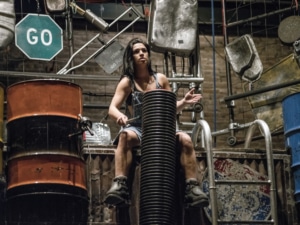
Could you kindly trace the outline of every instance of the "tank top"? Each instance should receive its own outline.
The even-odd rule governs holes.
[[[143,99],[143,95],[144,93],[138,90],[137,89],[133,81],[131,81],[132,87],[132,91],[131,93],[126,100],[126,106],[131,105],[133,110],[133,114],[132,116],[133,118],[140,117],[129,124],[136,126],[141,126],[142,122],[142,113]],[[156,83],[156,89],[160,89],[162,88],[158,81],[156,72],[153,75],[155,83]]]

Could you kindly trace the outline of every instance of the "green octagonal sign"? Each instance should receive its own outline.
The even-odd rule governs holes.
[[[15,30],[15,44],[28,58],[33,59],[49,61],[53,59],[63,48],[62,30],[55,22],[51,17],[47,15],[37,14],[28,14],[16,25]]]

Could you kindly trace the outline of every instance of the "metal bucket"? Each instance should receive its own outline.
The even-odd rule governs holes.
[[[109,145],[111,144],[111,134],[110,129],[108,125],[103,123],[93,122],[92,124],[92,128],[93,136],[89,131],[85,131],[83,134],[83,142],[87,144]]]
[[[283,99],[282,104],[282,108],[284,124],[284,132],[286,140],[286,147],[291,149],[292,161],[291,166],[293,173],[295,186],[295,190],[294,194],[296,202],[299,203],[300,201],[300,143],[299,145],[300,136],[300,93],[296,93],[291,95],[290,95]]]

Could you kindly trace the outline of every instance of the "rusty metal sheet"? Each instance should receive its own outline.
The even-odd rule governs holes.
[[[282,102],[283,98],[293,93],[296,93],[300,91],[300,85],[295,85],[283,88],[248,97],[249,102],[253,112],[257,119],[261,119],[265,121],[269,126],[271,132],[279,130],[283,128],[282,109],[281,100]],[[252,86],[252,90],[260,89],[264,87],[281,83],[289,82],[300,78],[300,70],[296,60],[295,61],[294,56],[295,55],[291,54],[280,61],[276,64],[265,71],[263,73],[258,81],[254,82]],[[247,92],[248,85],[249,84],[245,85],[245,89]]]

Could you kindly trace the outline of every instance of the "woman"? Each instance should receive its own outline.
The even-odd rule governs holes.
[[[109,108],[109,115],[116,123],[122,127],[120,132],[115,141],[117,148],[115,154],[115,177],[104,201],[108,204],[115,205],[119,205],[128,204],[129,194],[127,183],[127,179],[132,161],[132,149],[140,145],[142,137],[141,118],[142,96],[144,92],[161,88],[167,90],[171,91],[170,85],[166,76],[160,73],[154,72],[151,67],[150,53],[150,49],[149,45],[139,38],[134,38],[128,44],[125,50],[123,61],[123,74],[118,84]],[[208,198],[200,188],[196,178],[196,157],[191,138],[187,133],[177,131],[176,134],[177,144],[180,148],[180,162],[185,174],[186,182],[185,198],[184,201],[187,207],[204,207],[208,205]],[[194,104],[202,98],[201,94],[194,94],[194,88],[186,94],[184,98],[177,102],[177,112],[180,112],[187,104]],[[129,116],[119,110],[125,101],[129,112]],[[130,116],[135,120],[127,124]]]

